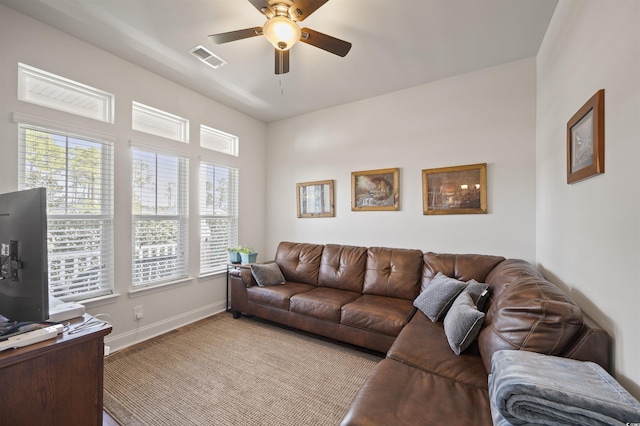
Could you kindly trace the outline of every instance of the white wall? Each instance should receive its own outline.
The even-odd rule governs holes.
[[[267,250],[272,256],[280,240],[307,242],[414,248],[439,252],[493,254],[535,261],[535,60],[528,59],[309,114],[268,124],[267,185]],[[426,169],[488,162],[488,215],[423,215],[421,170]],[[400,211],[351,211],[351,171],[400,167]],[[335,218],[296,218],[296,182],[335,179]]]
[[[640,159],[640,1],[560,0],[537,58],[538,89],[536,154],[537,220],[537,264],[547,277],[565,288],[582,308],[609,332],[613,339],[616,378],[636,396],[640,398],[640,334],[637,329],[640,322],[640,222],[640,181],[637,170]],[[605,174],[571,185],[566,184],[566,122],[598,89],[605,89]]]
[[[116,138],[116,291],[121,295],[112,302],[90,308],[90,313],[110,313],[113,322],[112,347],[121,347],[222,309],[224,302],[224,277],[187,281],[186,285],[130,298],[130,241],[129,140],[145,138],[130,130],[130,102],[136,100],[190,119],[192,142],[184,151],[197,162],[197,126],[201,123],[241,136],[241,195],[240,242],[258,248],[264,261],[271,257],[279,240],[418,248],[442,252],[473,252],[518,257],[538,264],[547,277],[567,289],[575,300],[615,338],[615,376],[639,398],[640,366],[636,361],[640,349],[639,318],[640,226],[640,180],[633,174],[640,158],[640,1],[560,0],[536,62],[531,59],[463,75],[406,90],[266,125],[2,6],[0,14],[0,193],[17,189],[17,128],[9,116],[16,111],[110,134]],[[23,62],[116,94],[116,124],[109,125],[17,101],[17,62]],[[422,212],[421,169],[487,162],[489,215],[423,216]],[[606,90],[606,174],[570,186],[565,183],[565,124],[574,112],[600,87]],[[352,212],[350,208],[350,175],[352,171],[400,167],[400,212]],[[334,178],[336,186],[336,217],[324,219],[296,219],[295,183]],[[146,317],[138,323],[132,320],[132,306],[143,304]],[[197,233],[192,226],[191,251],[197,250]],[[174,146],[171,142],[153,139],[156,144]],[[195,177],[192,173],[192,201],[195,197]]]
[[[115,242],[116,246],[115,269],[115,290],[121,296],[104,304],[92,303],[89,313],[109,313],[114,329],[107,341],[116,349],[222,310],[225,305],[225,278],[223,274],[207,278],[188,280],[182,285],[131,297],[131,206],[130,139],[156,144],[161,148],[178,149],[189,157],[192,170],[190,181],[190,228],[191,276],[197,276],[197,252],[199,248],[197,185],[197,167],[200,155],[206,151],[199,148],[199,125],[204,124],[240,137],[240,158],[231,162],[240,168],[240,242],[262,250],[264,245],[264,190],[266,125],[120,59],[5,7],[0,7],[0,192],[17,190],[17,126],[11,119],[11,113],[17,112],[111,135],[115,141]],[[18,61],[115,94],[116,99],[115,124],[107,124],[38,106],[17,100],[17,67]],[[189,119],[191,142],[187,145],[131,131],[131,105],[132,99]],[[145,318],[138,322],[133,320],[132,306],[143,305]]]

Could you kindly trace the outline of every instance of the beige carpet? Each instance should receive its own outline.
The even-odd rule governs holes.
[[[352,398],[381,358],[360,351],[250,318],[232,319],[230,314],[222,313],[107,357],[105,361],[104,384],[104,409],[122,425],[296,425],[337,425],[343,417]]]

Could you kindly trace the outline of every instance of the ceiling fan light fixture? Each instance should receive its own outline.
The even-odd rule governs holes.
[[[300,40],[301,34],[301,30],[295,22],[284,16],[275,16],[266,22],[263,27],[263,34],[268,41],[277,49],[282,50],[287,50]]]

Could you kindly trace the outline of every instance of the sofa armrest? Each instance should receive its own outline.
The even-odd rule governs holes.
[[[230,270],[229,273],[231,279],[240,279],[247,288],[256,285],[258,285],[252,275],[250,267],[240,267],[235,269]]]

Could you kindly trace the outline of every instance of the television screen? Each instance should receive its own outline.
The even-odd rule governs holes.
[[[37,188],[0,195],[0,315],[12,322],[38,322],[47,321],[49,314],[47,237],[46,188]]]

